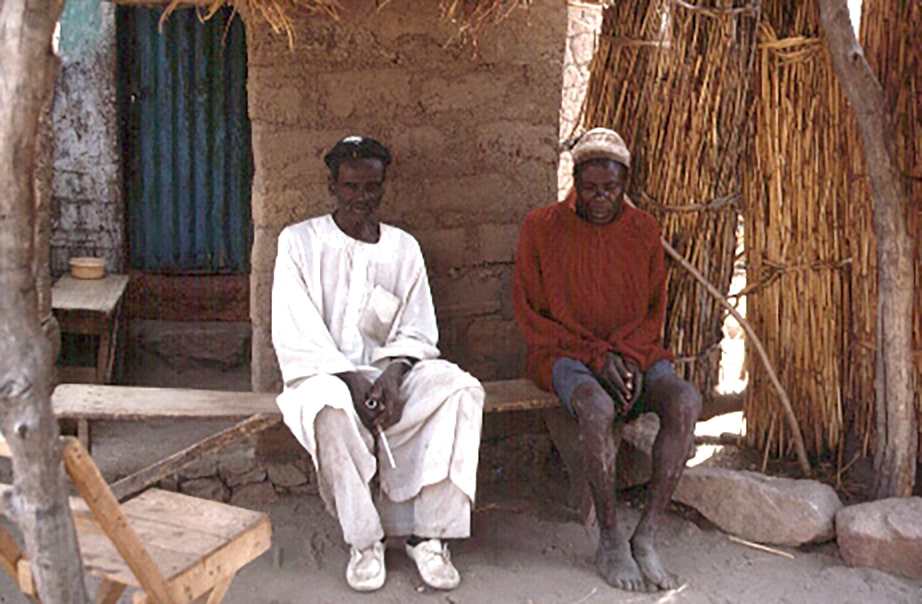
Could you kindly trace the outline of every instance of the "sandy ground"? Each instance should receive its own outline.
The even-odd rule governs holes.
[[[390,543],[387,554],[388,580],[383,590],[370,594],[353,593],[345,583],[344,572],[348,554],[336,522],[326,514],[318,496],[286,496],[268,506],[274,532],[272,549],[240,572],[224,602],[232,604],[267,604],[376,602],[575,604],[610,602],[766,603],[922,603],[922,584],[869,569],[845,567],[833,543],[807,548],[780,548],[782,554],[770,553],[736,543],[689,510],[676,508],[661,531],[658,548],[665,564],[684,581],[678,590],[648,594],[627,593],[607,586],[596,573],[591,561],[596,542],[594,529],[584,527],[562,503],[566,489],[565,475],[551,464],[536,463],[513,472],[504,471],[511,459],[521,466],[523,457],[512,455],[503,460],[502,442],[482,450],[480,494],[473,520],[473,538],[452,543],[452,556],[462,575],[462,585],[452,593],[425,588],[399,542]],[[100,465],[143,466],[148,456],[164,455],[165,440],[175,449],[221,427],[220,423],[198,422],[178,426],[167,423],[103,425],[94,434]],[[247,376],[198,368],[173,369],[160,367],[155,371],[145,370],[135,382],[233,389],[247,383]],[[638,520],[637,493],[627,493],[620,518],[626,531]],[[0,579],[0,603],[25,601],[4,573]]]

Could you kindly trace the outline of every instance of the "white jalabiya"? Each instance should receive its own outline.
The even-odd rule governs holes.
[[[358,482],[367,486],[377,470],[383,494],[391,505],[416,499],[422,489],[449,481],[466,497],[468,506],[474,498],[484,390],[475,378],[447,361],[437,360],[437,325],[423,257],[416,239],[398,228],[382,224],[378,243],[367,243],[349,237],[338,228],[330,214],[287,227],[280,233],[272,297],[272,335],[285,386],[277,400],[287,426],[311,455],[320,478],[321,491],[329,508],[338,515],[347,541],[361,549],[380,537],[382,529],[396,535],[418,526],[406,518],[406,506],[386,505],[385,524],[393,517],[395,525],[382,527],[365,502],[356,501],[357,485],[332,484],[350,473],[343,468],[322,467],[326,461],[318,453],[318,440],[331,436],[345,452],[328,462],[340,466],[347,457]],[[358,419],[347,386],[333,374],[358,370],[373,383],[394,356],[421,359],[406,376],[399,395],[407,401],[402,418],[386,432],[397,466],[391,469],[383,450],[375,460],[375,439]],[[351,419],[341,435],[316,434],[315,419],[324,407],[342,410]],[[416,513],[431,524],[432,512],[419,508]],[[442,528],[443,537],[460,537],[450,528]],[[438,497],[425,497],[414,503],[424,509],[424,502]],[[456,519],[445,518],[446,527]],[[421,527],[431,532],[439,527]]]

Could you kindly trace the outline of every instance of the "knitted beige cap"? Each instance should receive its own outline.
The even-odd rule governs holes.
[[[574,165],[596,158],[609,158],[622,164],[626,167],[630,167],[630,153],[623,140],[617,132],[606,128],[594,128],[582,134],[570,150]]]

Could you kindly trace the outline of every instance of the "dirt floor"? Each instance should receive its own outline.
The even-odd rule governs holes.
[[[348,554],[336,522],[326,514],[318,496],[285,496],[267,507],[274,530],[272,549],[241,572],[224,601],[233,604],[344,603],[354,602],[505,603],[527,604],[624,602],[755,603],[922,603],[922,584],[872,570],[844,566],[833,543],[805,548],[782,548],[782,556],[735,543],[690,510],[676,507],[659,536],[659,550],[665,564],[684,580],[678,590],[649,594],[626,593],[605,585],[592,566],[596,531],[579,523],[563,503],[567,480],[542,434],[521,433],[514,437],[488,436],[482,450],[481,477],[472,538],[451,544],[453,559],[462,574],[462,585],[453,592],[437,592],[424,586],[399,543],[390,543],[387,554],[388,578],[384,588],[372,594],[356,594],[348,588],[343,577]],[[218,422],[154,423],[143,425],[103,424],[94,433],[95,454],[102,466],[131,471],[222,427]],[[151,385],[247,389],[247,369],[229,371],[189,364],[180,368],[150,358],[126,374],[126,381]],[[626,493],[621,520],[626,531],[637,521],[640,491]],[[0,581],[0,603],[25,602],[4,573]]]

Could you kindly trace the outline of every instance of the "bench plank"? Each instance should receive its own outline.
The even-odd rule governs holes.
[[[86,384],[59,384],[52,394],[52,405],[57,418],[77,420],[77,436],[87,450],[91,450],[91,420],[142,420],[154,418],[178,419],[183,418],[246,418],[258,415],[273,421],[263,421],[258,429],[264,429],[282,418],[273,393],[265,393]],[[540,389],[528,378],[483,382],[486,395],[484,413],[554,408],[558,405],[556,396]],[[113,489],[120,500],[155,482],[178,463],[186,463],[197,456],[219,450],[210,444],[199,451],[186,451],[183,460],[170,459],[144,470],[126,483],[114,485]],[[222,447],[257,431],[248,429],[223,436],[219,442]]]
[[[483,382],[486,396],[484,409],[485,413],[549,408],[559,405],[556,395],[542,390],[529,379],[512,379]]]
[[[262,414],[281,415],[275,402],[276,394],[265,393],[83,384],[59,384],[52,395],[52,404],[57,417],[67,419],[110,420],[137,420],[153,418],[231,418]],[[547,408],[558,404],[556,395],[542,390],[528,379],[514,379],[483,382],[486,395],[484,413]]]
[[[246,392],[84,384],[59,384],[52,395],[52,406],[57,417],[66,419],[111,420],[137,420],[155,418],[226,418],[245,417],[259,413],[280,414],[275,402],[276,394]]]

